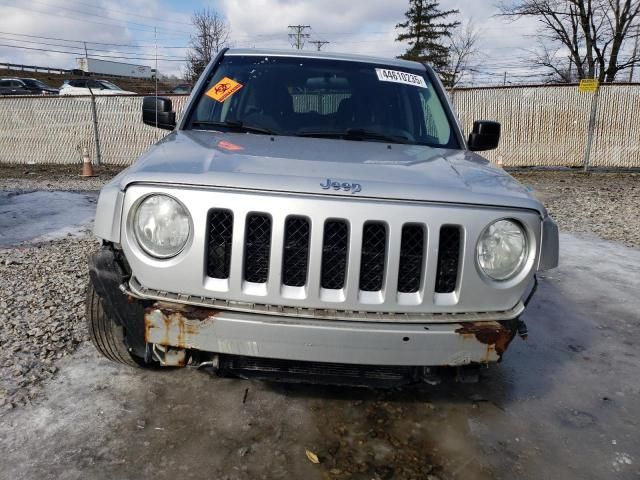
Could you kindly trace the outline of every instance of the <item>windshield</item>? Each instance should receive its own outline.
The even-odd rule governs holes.
[[[102,80],[98,81],[98,82],[108,89],[113,90],[122,90],[121,88],[114,84],[110,82]]]
[[[458,148],[458,144],[445,109],[425,71],[358,62],[287,57],[231,56],[225,56],[208,81],[202,96],[192,111],[187,128],[233,131],[355,140],[378,141]]]
[[[24,79],[22,80],[27,86],[42,89],[50,89],[51,87],[38,80],[32,79]]]

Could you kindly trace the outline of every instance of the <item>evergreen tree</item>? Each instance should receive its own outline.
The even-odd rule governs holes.
[[[460,21],[448,21],[449,16],[459,14],[458,10],[440,11],[438,1],[420,0],[409,0],[410,9],[405,13],[407,21],[400,23],[395,27],[402,30],[395,41],[408,41],[409,49],[400,58],[421,62],[431,65],[443,78],[447,82],[450,52],[448,47],[442,41],[450,37],[452,30],[460,25]]]

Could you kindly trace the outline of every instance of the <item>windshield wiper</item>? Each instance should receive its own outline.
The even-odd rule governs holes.
[[[222,122],[216,121],[207,121],[204,120],[200,121],[193,121],[191,126],[214,127],[222,127],[232,129],[238,131],[245,132],[258,133],[270,135],[277,135],[276,133],[269,129],[262,127],[254,126],[245,124],[241,121],[231,121],[231,120]]]
[[[386,134],[381,132],[357,128],[351,128],[343,131],[306,131],[302,130],[297,132],[297,136],[307,137],[330,138],[340,138],[357,140],[372,139],[395,143],[410,143],[408,138],[406,136]]]

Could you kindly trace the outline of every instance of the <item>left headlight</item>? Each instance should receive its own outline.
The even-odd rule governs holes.
[[[176,200],[169,196],[161,194],[147,196],[138,206],[133,217],[133,228],[136,239],[141,248],[151,256],[162,259],[170,258],[179,254],[185,246],[190,236],[191,222],[189,214],[184,206]]]
[[[511,220],[499,220],[489,225],[483,232],[478,242],[477,249],[477,263],[480,268],[487,276],[496,281],[506,281],[511,279],[521,272],[527,258],[528,252],[527,237],[519,223]]]

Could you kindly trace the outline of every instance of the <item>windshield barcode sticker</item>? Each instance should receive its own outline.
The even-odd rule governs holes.
[[[404,84],[411,85],[423,88],[428,88],[424,78],[422,76],[405,72],[392,70],[375,68],[379,80],[384,81]]]

